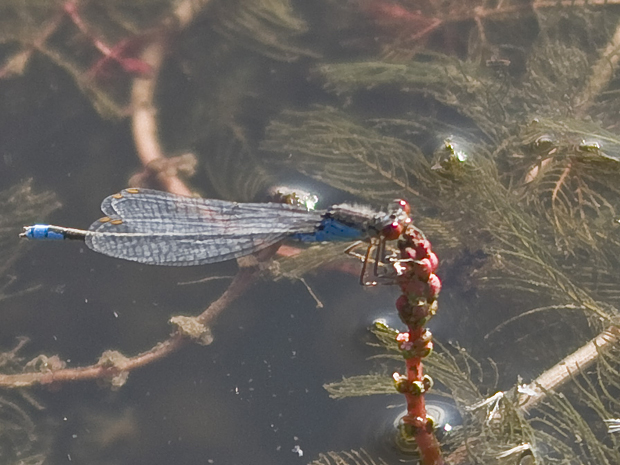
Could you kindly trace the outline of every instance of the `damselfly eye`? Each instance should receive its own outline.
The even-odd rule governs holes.
[[[411,214],[411,209],[409,204],[406,200],[400,199],[395,199],[393,202],[396,208],[401,210],[403,212],[408,216]]]
[[[383,229],[382,234],[387,240],[394,240],[398,238],[402,234],[404,230],[404,226],[398,221],[394,221]]]

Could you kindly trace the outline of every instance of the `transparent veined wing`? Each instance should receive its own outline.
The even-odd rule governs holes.
[[[321,218],[321,212],[312,212],[289,205],[277,203],[239,203],[217,200],[185,197],[148,189],[126,189],[120,193],[107,197],[100,206],[105,216],[91,225],[85,239],[88,247],[105,255],[147,264],[178,266],[199,265],[223,261],[250,254],[265,248],[294,233],[311,233]]]

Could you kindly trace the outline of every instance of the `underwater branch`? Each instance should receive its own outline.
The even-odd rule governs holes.
[[[177,328],[168,339],[158,343],[149,350],[132,357],[127,357],[116,351],[105,351],[97,363],[86,367],[65,368],[64,363],[55,356],[49,358],[42,356],[36,357],[47,362],[37,364],[41,371],[12,374],[0,374],[0,388],[20,388],[38,385],[50,385],[78,381],[98,379],[108,381],[113,388],[119,388],[125,383],[130,372],[136,369],[150,364],[166,357],[194,340],[205,345],[212,341],[209,328],[217,316],[254,283],[259,273],[259,269],[254,258],[250,257],[252,264],[240,259],[240,269],[226,291],[203,312],[198,316],[193,318],[185,317],[175,317],[170,320]],[[202,331],[195,331],[199,327]]]

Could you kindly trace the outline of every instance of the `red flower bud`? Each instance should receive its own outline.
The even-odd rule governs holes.
[[[425,239],[421,239],[415,246],[418,258],[419,259],[426,258],[431,251],[431,245],[429,241]]]
[[[410,351],[413,347],[414,349],[414,342],[410,340],[410,334],[406,332],[405,333],[401,333],[397,336],[396,341],[397,341],[399,350],[404,351]]]
[[[439,260],[437,256],[434,252],[430,252],[428,255],[428,259],[430,260],[431,266],[431,272],[434,273],[437,269],[439,264]]]
[[[416,263],[413,266],[414,274],[422,281],[427,282],[432,272],[432,267],[431,262],[429,258],[425,258]]]
[[[405,313],[411,310],[411,306],[408,299],[407,295],[401,295],[397,300],[395,305],[397,310],[401,313]]]
[[[428,287],[428,292],[426,296],[429,301],[435,300],[441,289],[441,282],[438,276],[434,274],[431,274],[428,281],[429,289]]]
[[[411,296],[415,296],[422,297],[426,296],[428,289],[428,287],[426,283],[419,280],[420,279],[412,278],[406,282],[401,285],[401,288],[404,293]]]
[[[411,329],[416,328],[423,326],[427,322],[431,315],[430,315],[428,306],[424,305],[411,307],[411,310],[405,313],[399,313],[400,320]]]
[[[406,247],[403,252],[402,254],[402,258],[404,259],[408,259],[415,260],[417,255],[415,249],[411,247]]]

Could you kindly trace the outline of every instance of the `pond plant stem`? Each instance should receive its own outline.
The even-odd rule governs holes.
[[[158,107],[155,102],[155,98],[159,75],[167,53],[172,34],[186,28],[193,20],[196,14],[211,1],[209,0],[182,0],[175,8],[169,20],[159,34],[153,34],[149,43],[145,44],[139,57],[140,60],[148,65],[151,71],[148,77],[137,77],[133,79],[131,95],[131,119],[133,136],[138,157],[146,171],[156,166],[165,166],[168,159],[159,138]],[[190,196],[194,194],[177,175],[157,175],[157,180],[163,190],[180,195]]]
[[[407,406],[407,414],[401,419],[400,434],[404,440],[414,439],[419,451],[422,465],[441,465],[445,464],[438,441],[434,434],[435,424],[433,419],[427,415],[424,394],[432,388],[432,380],[429,375],[424,375],[422,359],[430,354],[433,348],[432,335],[424,326],[435,313],[437,308],[436,299],[441,287],[441,282],[434,273],[438,265],[437,256],[432,252],[430,243],[416,227],[409,226],[398,242],[400,259],[396,263],[400,275],[395,279],[403,294],[397,299],[396,306],[401,320],[407,325],[408,331],[397,334],[397,342],[406,364],[406,375],[394,373],[393,377],[396,389],[405,395]]]
[[[211,340],[204,337],[217,316],[235,300],[245,292],[256,280],[259,274],[259,265],[253,257],[245,257],[255,263],[245,265],[241,262],[239,271],[225,292],[197,317],[175,317],[170,320],[176,327],[169,338],[156,344],[150,349],[132,357],[126,357],[119,352],[113,351],[104,351],[97,363],[89,366],[70,368],[65,368],[64,363],[56,356],[47,358],[43,356],[36,357],[42,360],[37,364],[39,371],[10,374],[0,374],[0,388],[20,388],[38,385],[53,385],[62,383],[97,379],[107,381],[115,388],[119,388],[126,380],[129,373],[134,370],[164,358],[196,339],[207,345]],[[187,328],[204,328],[201,334],[189,331]]]

